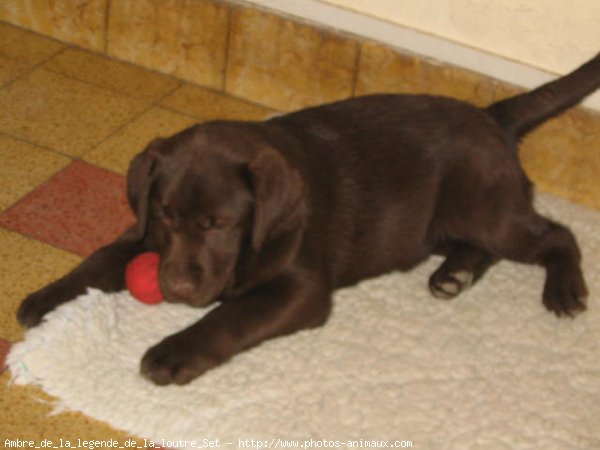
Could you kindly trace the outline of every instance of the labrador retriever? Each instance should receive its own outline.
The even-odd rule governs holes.
[[[545,266],[547,274],[542,297],[545,307],[558,315],[572,315],[585,309],[587,291],[580,265],[581,255],[573,234],[563,226],[539,215],[532,206],[532,185],[518,162],[518,140],[538,125],[580,101],[600,85],[600,54],[574,72],[535,90],[480,109],[457,100],[427,95],[371,95],[310,108],[260,122],[215,121],[194,126],[168,138],[156,139],[132,161],[127,178],[128,197],[138,222],[113,243],[97,251],[67,276],[28,296],[18,309],[18,321],[28,328],[39,324],[47,312],[93,287],[109,291],[124,290],[124,268],[133,257],[148,250],[160,253],[159,283],[167,301],[202,307],[218,301],[218,305],[195,324],[163,340],[147,351],[141,362],[141,374],[158,385],[186,383],[242,351],[273,337],[324,324],[331,310],[331,291],[389,271],[410,269],[435,252],[447,257],[428,282],[434,296],[450,299],[477,281],[492,264],[502,258]]]

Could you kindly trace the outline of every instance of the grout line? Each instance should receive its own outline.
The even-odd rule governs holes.
[[[22,72],[17,74],[14,78],[9,79],[2,84],[0,84],[0,91],[11,84],[16,80],[26,75],[31,72],[33,66],[30,66],[27,61],[5,55],[0,55],[3,59],[26,66],[26,67]],[[35,66],[39,65],[36,62]]]
[[[96,89],[105,91],[115,95],[124,96],[137,101],[148,102],[152,102],[153,100],[147,97],[143,97],[134,95],[127,92],[121,91],[112,87],[94,83],[94,82],[65,73],[57,69],[50,67],[40,67],[41,69],[54,74],[57,74],[65,78],[83,83]],[[83,50],[78,47],[73,47],[73,48]],[[140,65],[135,67],[140,68]],[[51,62],[49,60],[45,62]]]
[[[106,135],[99,140],[96,144],[92,145],[81,153],[77,159],[80,160],[85,161],[85,156],[96,150],[99,146],[134,122],[149,111],[156,105],[150,104],[147,108],[143,109],[139,114],[134,115],[127,121],[121,125],[117,127],[111,131]]]
[[[158,105],[154,105],[154,107],[174,113],[176,113],[196,120],[200,122],[201,120],[199,117],[191,113],[179,110],[173,107],[161,104],[156,104]]]
[[[109,41],[110,31],[110,12],[111,8],[112,0],[107,0],[106,5],[105,11],[104,30],[104,43],[103,54],[108,54]]]
[[[3,130],[0,130],[0,136],[3,135],[21,142],[23,142],[35,147],[41,150],[47,151],[54,154],[68,158],[74,161],[77,157],[56,149],[49,147],[45,146],[18,135],[14,135]]]
[[[184,83],[185,82],[179,81],[179,83],[175,87],[158,98],[153,102],[153,106],[160,106],[161,102],[171,95],[176,91],[182,87],[183,87]]]
[[[234,6],[230,4],[227,5],[228,16],[227,33],[225,49],[225,58],[222,73],[222,79],[221,92],[226,93],[227,91],[227,74],[229,73],[230,51],[231,39],[233,30],[233,26]]]
[[[66,45],[64,48],[60,48],[55,52],[49,55],[44,59],[30,67],[17,77],[12,80],[1,86],[0,90],[3,90],[9,87],[17,81],[27,77],[34,71],[51,60],[55,57],[65,52],[68,48]],[[26,62],[22,60],[16,59],[12,59],[15,61]]]

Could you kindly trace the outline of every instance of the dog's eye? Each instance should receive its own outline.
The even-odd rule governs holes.
[[[165,205],[160,209],[159,214],[160,216],[163,220],[172,221],[176,219],[176,214],[175,210],[171,207],[167,205]]]

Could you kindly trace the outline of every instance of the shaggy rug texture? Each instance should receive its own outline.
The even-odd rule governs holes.
[[[139,360],[148,347],[200,318],[206,311],[175,305],[146,306],[132,300],[127,293],[108,294],[94,290],[50,313],[42,325],[26,332],[24,341],[14,345],[7,361],[15,384],[34,383],[56,398],[55,411],[78,410],[122,430],[173,447],[186,447],[184,440],[219,439],[222,446],[236,448],[245,443],[261,447],[302,446],[305,441],[322,448],[337,441],[341,448],[377,440],[393,445],[424,449],[600,449],[600,235],[600,213],[540,194],[537,209],[571,227],[576,234],[584,253],[584,267],[590,292],[589,310],[575,319],[557,318],[545,310],[540,300],[544,278],[543,269],[504,261],[492,268],[478,284],[452,301],[432,299],[427,288],[428,276],[442,260],[434,257],[407,274],[391,274],[336,292],[333,316],[325,327],[266,342],[182,387],[156,387],[138,375]]]

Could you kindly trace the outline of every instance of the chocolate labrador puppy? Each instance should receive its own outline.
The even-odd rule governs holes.
[[[124,268],[133,257],[148,250],[160,253],[160,286],[167,300],[201,308],[215,302],[220,304],[194,325],[166,338],[146,352],[141,363],[141,373],[158,385],[186,383],[242,351],[267,339],[323,324],[331,313],[331,291],[386,272],[410,269],[435,252],[447,257],[428,282],[435,297],[451,298],[472,284],[499,258],[543,265],[547,273],[542,299],[547,309],[559,315],[572,315],[585,309],[586,287],[580,267],[581,256],[573,234],[566,228],[537,214],[532,205],[532,186],[518,161],[518,139],[541,123],[581,100],[600,85],[600,54],[572,73],[537,89],[481,109],[453,99],[424,95],[378,95],[362,97],[306,109],[262,122],[212,122],[194,126],[168,138],[155,140],[132,161],[128,176],[128,196],[138,222],[113,243],[97,251],[71,273],[25,298],[18,311],[18,321],[27,327],[38,325],[47,312],[93,287],[109,291],[124,290]]]

